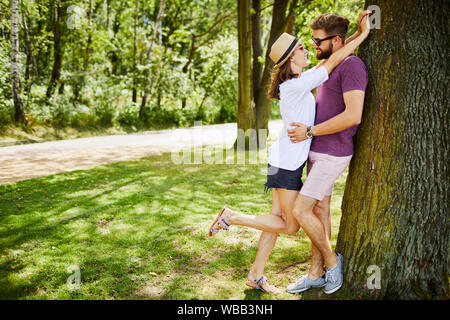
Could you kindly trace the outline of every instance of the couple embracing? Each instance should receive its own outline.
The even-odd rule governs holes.
[[[286,289],[289,293],[298,293],[313,288],[324,287],[324,292],[330,294],[340,289],[343,283],[343,255],[333,252],[330,242],[331,232],[330,207],[331,197],[334,183],[349,164],[353,154],[353,139],[361,119],[365,92],[368,79],[367,71],[363,62],[352,53],[368,36],[370,29],[368,18],[370,11],[364,11],[358,16],[358,31],[346,40],[349,19],[336,14],[324,14],[315,19],[310,25],[313,31],[313,45],[320,63],[315,67],[303,72],[302,70],[309,65],[307,51],[300,40],[286,33],[282,34],[271,47],[270,57],[275,64],[269,94],[270,98],[279,100],[280,110],[284,126],[279,138],[269,149],[268,168],[266,190],[272,189],[272,209],[269,215],[247,215],[224,206],[210,227],[209,235],[213,236],[221,230],[226,230],[232,225],[248,226],[262,231],[259,241],[257,254],[248,275],[247,286],[276,294],[282,292],[278,287],[270,284],[264,274],[265,265],[274,247],[279,233],[296,234],[301,227],[310,239],[312,244],[312,257],[309,271]],[[307,165],[307,175],[304,184],[301,179],[304,166]],[[317,87],[316,99],[310,92]]]

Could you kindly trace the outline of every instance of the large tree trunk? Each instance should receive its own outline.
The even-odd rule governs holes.
[[[418,5],[414,0],[390,1],[370,1],[370,5],[378,5],[381,13],[381,30],[374,29],[358,52],[366,64],[369,74],[369,80],[362,123],[357,135],[354,159],[351,164],[342,205],[342,215],[336,251],[344,255],[345,285],[363,295],[379,298],[408,299],[448,298],[449,237],[448,186],[448,141],[450,134],[448,128],[448,98],[446,94],[448,86],[448,22],[449,2],[444,0],[427,0]],[[372,281],[378,276],[379,287]]]
[[[14,103],[14,116],[15,122],[19,122],[23,124],[27,125],[27,121],[24,113],[23,104],[20,95],[20,77],[18,67],[18,62],[17,58],[19,51],[19,17],[18,0],[12,0],[11,5],[11,62],[12,84],[12,91]]]
[[[251,18],[251,0],[238,0],[238,40],[239,46],[238,83],[238,112],[237,116],[238,136],[235,145],[236,148],[243,149],[249,149],[249,136],[243,136],[248,129],[254,129],[255,110],[254,106],[253,91],[252,54]],[[253,135],[250,139],[256,139]],[[245,141],[245,143],[240,143],[241,141]]]

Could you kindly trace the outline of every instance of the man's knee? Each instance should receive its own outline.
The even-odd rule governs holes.
[[[304,216],[303,212],[304,212],[303,208],[299,206],[296,206],[293,210],[293,215],[301,226],[302,224],[302,223]]]
[[[305,221],[306,218],[311,214],[315,204],[316,204],[317,200],[307,197],[300,195],[297,199],[294,206],[293,211],[292,211],[294,216],[300,225],[301,227]]]
[[[313,210],[313,212],[317,217],[328,216],[329,212],[330,214],[330,209],[329,207],[316,205]]]
[[[317,202],[315,206],[314,205],[313,213],[318,217],[325,217],[329,215],[330,213],[330,197],[326,197],[322,200]]]

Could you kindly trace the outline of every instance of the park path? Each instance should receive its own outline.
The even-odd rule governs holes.
[[[74,139],[5,147],[0,148],[0,184],[3,184],[75,170],[91,168],[99,165],[138,158],[199,146],[223,145],[228,147],[233,144],[237,136],[236,123],[213,125],[185,128],[142,132],[130,134]],[[269,122],[269,128],[270,136],[276,138],[281,130],[283,125],[281,120],[274,120]]]

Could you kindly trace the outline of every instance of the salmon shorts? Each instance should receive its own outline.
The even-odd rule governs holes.
[[[332,194],[334,184],[341,174],[347,167],[351,160],[353,155],[340,157],[310,151],[307,163],[307,177],[300,191],[300,194],[320,201],[326,196],[331,196]]]

